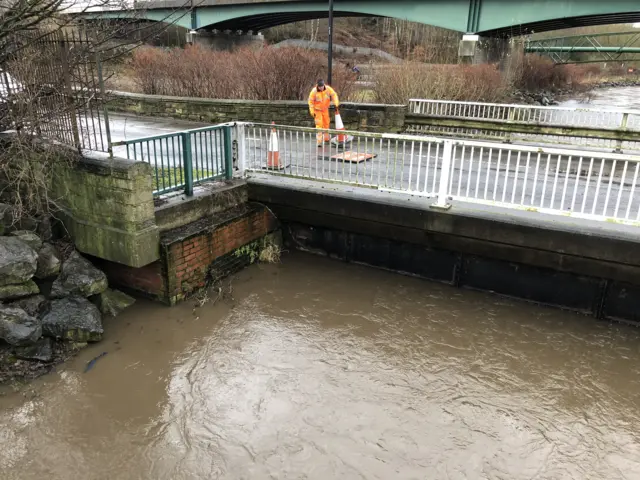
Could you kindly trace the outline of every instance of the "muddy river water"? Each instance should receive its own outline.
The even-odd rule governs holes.
[[[171,309],[142,300],[106,326],[106,338],[51,374],[16,392],[0,397],[0,476],[3,480],[196,479],[640,479],[640,330],[629,326],[610,324],[570,313],[301,254],[287,254],[280,265],[254,265],[233,278],[231,296],[196,309],[191,302]],[[104,351],[108,352],[88,373],[83,372],[86,362]]]

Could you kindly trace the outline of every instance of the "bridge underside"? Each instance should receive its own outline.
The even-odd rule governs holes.
[[[534,33],[551,31],[579,27],[633,23],[640,22],[640,11],[616,14],[596,15],[553,19],[521,25],[506,27],[479,32],[482,36],[493,37],[508,37]]]
[[[205,30],[215,30],[249,31],[258,32],[270,28],[291,23],[310,20],[322,19],[328,17],[327,11],[311,11],[309,12],[298,12],[272,13],[247,17],[242,17],[221,22],[204,27]],[[338,11],[333,13],[335,18],[359,17],[375,17],[377,16],[364,13]]]
[[[380,0],[335,0],[334,15],[338,17],[387,17],[417,22],[461,32],[474,33],[487,37],[508,37],[574,27],[608,24],[640,22],[640,5],[637,0],[557,0],[529,0],[522,2],[510,0],[396,0],[392,2]],[[246,31],[258,32],[265,29],[289,23],[328,17],[326,0],[265,2],[234,4],[220,4],[218,0],[202,0],[192,9],[186,8],[183,0],[160,2],[140,2],[135,6],[141,10],[95,12],[83,15],[93,18],[135,18],[172,23],[190,29]]]

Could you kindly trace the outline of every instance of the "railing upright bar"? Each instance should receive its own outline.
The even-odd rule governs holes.
[[[233,157],[231,137],[231,126],[227,126],[223,128],[224,140],[225,169],[225,178],[229,180],[233,177]]]
[[[193,195],[193,167],[192,162],[191,139],[191,132],[186,132],[180,134],[182,145],[182,155],[185,184],[185,193],[188,197]]]
[[[448,202],[448,193],[449,179],[451,171],[453,144],[452,140],[444,140],[442,165],[439,183],[439,187],[437,196],[437,200],[432,206],[433,208],[444,209],[450,208],[450,204]]]

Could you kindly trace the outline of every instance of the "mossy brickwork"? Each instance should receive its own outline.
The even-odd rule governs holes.
[[[61,209],[60,215],[65,227],[73,239],[79,251],[97,257],[133,267],[140,267],[151,263],[159,258],[159,231],[156,224],[151,181],[151,167],[145,163],[114,159],[81,158],[76,164],[60,164],[52,174],[51,181],[52,195]]]
[[[260,245],[259,240],[277,230],[277,220],[266,207],[256,204],[245,204],[208,216],[190,224],[162,233],[160,240],[160,260],[141,268],[124,267],[112,262],[101,262],[100,266],[109,278],[110,284],[172,305],[176,304],[209,285],[216,283],[228,275],[255,261],[258,253],[253,251]]]
[[[236,121],[244,121],[262,123],[276,122],[277,124],[310,127],[315,125],[309,113],[307,103],[303,101],[266,101],[244,100],[225,100],[138,94],[123,92],[111,92],[109,107],[112,111],[146,116],[167,117],[215,124]],[[404,127],[407,107],[403,105],[367,104],[343,103],[340,109],[342,119],[346,129],[389,133],[401,131]]]

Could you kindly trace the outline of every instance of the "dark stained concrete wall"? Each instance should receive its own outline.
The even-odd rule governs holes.
[[[289,247],[409,274],[462,287],[490,291],[539,303],[557,306],[603,318],[640,323],[640,236],[630,227],[603,225],[523,212],[499,210],[486,207],[460,206],[445,212],[430,209],[426,200],[390,195],[361,188],[320,185],[289,179],[258,179],[249,181],[249,198],[268,205],[283,225],[283,232]]]

